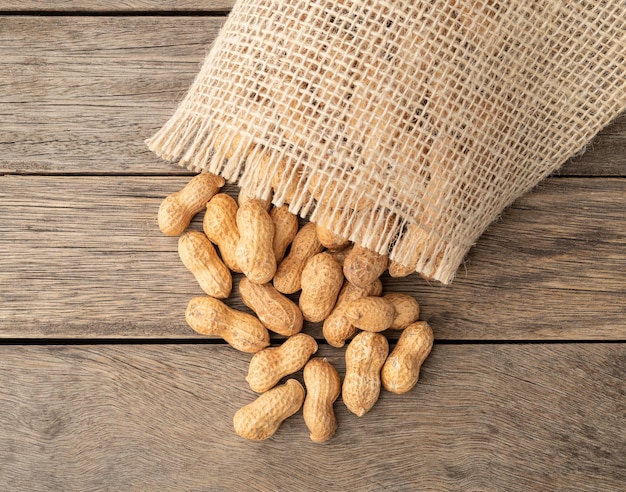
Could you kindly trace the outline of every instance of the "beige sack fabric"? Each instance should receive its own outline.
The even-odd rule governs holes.
[[[470,247],[503,209],[584,147],[595,134],[626,107],[626,0],[430,0],[238,0],[210,51],[197,78],[173,116],[148,143],[156,154],[194,170],[215,172],[264,198],[273,193],[274,204],[289,203],[292,212],[310,216],[311,220],[443,283],[449,283]]]

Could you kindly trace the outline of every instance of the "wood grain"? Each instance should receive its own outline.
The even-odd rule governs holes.
[[[47,176],[0,176],[0,337],[120,337],[125,338],[196,337],[185,324],[183,312],[191,296],[204,295],[177,256],[177,239],[162,236],[155,221],[160,200],[186,183],[188,177]],[[413,293],[422,305],[422,318],[430,321],[438,340],[544,340],[626,340],[626,202],[626,179],[551,178],[513,206],[481,238],[450,288],[429,284],[415,275],[402,279],[384,278],[387,290]],[[243,308],[236,291],[229,303],[238,308]],[[307,330],[320,338],[319,325],[309,325]],[[193,223],[191,228],[201,229],[201,215]]]
[[[0,173],[28,173],[183,174],[187,172],[174,164],[160,161],[146,149],[144,142],[167,120],[192,81],[208,48],[224,21],[218,17],[128,17],[0,16],[0,147]],[[626,115],[622,115],[590,144],[587,152],[567,163],[560,171],[560,175],[583,175],[626,176]],[[121,6],[157,5],[152,2],[118,2],[106,7],[111,10]],[[85,9],[101,4],[89,1]],[[57,6],[69,5],[75,2],[59,2]]]
[[[255,397],[244,382],[250,355],[234,351],[220,341],[198,337],[183,321],[188,298],[203,293],[177,257],[176,239],[160,235],[155,216],[162,197],[185,184],[188,172],[149,153],[143,143],[170,115],[192,80],[234,0],[15,1],[6,0],[0,4],[0,404],[0,490],[56,491],[355,490],[578,490],[621,490],[625,482],[626,343],[506,343],[511,340],[626,341],[626,114],[621,115],[578,156],[507,211],[481,238],[451,287],[431,285],[417,277],[383,280],[388,289],[413,293],[422,303],[422,317],[433,324],[437,340],[416,388],[402,397],[384,392],[371,412],[359,420],[337,402],[339,433],[326,445],[311,444],[300,412],[286,422],[274,438],[262,443],[247,442],[233,434],[232,414]],[[343,351],[321,344],[318,355],[327,356],[344,375]],[[305,330],[320,339],[320,326],[308,324]],[[235,292],[230,304],[244,310]],[[102,344],[96,337],[122,343]],[[191,226],[200,229],[200,216]]]
[[[169,17],[62,17],[0,17],[0,155],[0,173],[156,173],[189,174],[178,166],[158,159],[147,148],[144,142],[168,119],[195,76],[209,44],[215,37],[225,19],[212,17],[173,18]]]
[[[224,346],[190,345],[0,346],[0,484],[3,490],[54,491],[123,490],[127,491],[168,490],[272,491],[277,490],[435,490],[574,490],[581,491],[620,490],[626,480],[626,436],[624,432],[626,348],[623,344],[436,345],[424,365],[418,385],[402,397],[384,392],[370,413],[360,419],[348,413],[340,399],[335,405],[339,432],[325,445],[311,443],[300,411],[284,423],[275,436],[260,444],[246,441],[233,434],[232,417],[236,410],[256,397],[244,381],[250,356]],[[344,368],[341,351],[323,348],[318,355],[327,356],[343,376]]]
[[[52,12],[72,13],[81,12],[116,12],[120,13],[143,12],[209,12],[231,10],[235,0],[118,0],[114,1],[90,0],[59,0],[44,2],[36,0],[4,0],[0,6],[0,12],[20,12],[24,11],[45,13]]]

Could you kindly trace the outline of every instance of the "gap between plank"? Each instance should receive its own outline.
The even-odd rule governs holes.
[[[205,339],[174,338],[154,339],[130,338],[120,339],[110,338],[95,338],[91,339],[81,338],[76,339],[60,338],[38,339],[20,338],[0,339],[0,346],[15,346],[19,345],[30,346],[43,346],[66,345],[80,346],[97,345],[214,345],[225,346],[229,345],[223,340],[217,339]],[[617,339],[601,340],[542,340],[536,339],[514,340],[482,340],[478,339],[460,340],[449,339],[441,340],[435,339],[435,345],[535,345],[600,344],[624,344],[626,341]],[[316,342],[321,346],[329,346],[324,339],[316,338]],[[272,339],[272,345],[282,343],[284,339]],[[395,346],[397,340],[389,340],[390,347]]]
[[[131,10],[106,10],[85,11],[66,10],[50,11],[26,10],[8,10],[4,11],[0,10],[0,16],[27,17],[175,17],[225,17],[229,15],[230,10],[176,10],[154,11],[147,10],[143,11]]]

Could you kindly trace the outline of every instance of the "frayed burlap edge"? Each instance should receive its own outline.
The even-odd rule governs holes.
[[[179,165],[195,172],[205,171],[223,176],[230,183],[235,183],[260,199],[271,199],[275,206],[286,204],[291,212],[320,224],[333,232],[378,253],[388,255],[391,260],[410,268],[424,277],[446,284],[452,282],[459,266],[482,233],[470,238],[465,243],[453,245],[426,223],[409,223],[374,203],[365,203],[362,209],[357,206],[363,201],[363,193],[349,183],[335,181],[333,187],[320,188],[319,171],[307,168],[305,172],[296,173],[296,167],[291,167],[283,152],[267,152],[261,143],[235,129],[221,126],[216,122],[211,124],[199,117],[190,117],[184,101],[167,123],[151,138],[146,141],[148,148],[161,158],[171,161],[178,160]],[[581,153],[600,129],[593,128],[580,138],[579,146],[569,155],[563,155],[559,163],[545,171],[546,176],[558,169],[567,159]],[[344,203],[353,204],[353,208],[338,206],[333,200],[332,192],[344,197]],[[519,196],[534,187],[534,182],[527,190],[510,197],[507,207]],[[435,216],[429,219],[435,223],[443,218]],[[483,231],[492,221],[491,217],[484,225]],[[607,118],[602,128],[612,121]]]
[[[274,205],[288,203],[290,210],[418,272],[448,285],[471,246],[503,209],[584,148],[591,138],[626,108],[624,7],[615,2],[594,10],[585,1],[574,2],[574,9],[544,1],[536,4],[481,1],[459,8],[443,3],[434,10],[425,5],[401,2],[390,7],[386,2],[355,2],[348,10],[340,3],[332,5],[334,16],[325,15],[322,4],[312,1],[304,12],[289,0],[279,4],[258,0],[239,0],[208,56],[202,70],[174,115],[147,144],[158,155],[196,172],[203,170],[220,175],[260,198],[272,197]],[[347,89],[355,75],[344,71],[348,61],[365,69],[371,61],[389,69],[384,83],[399,84],[414,95],[419,124],[412,124],[428,142],[417,142],[431,152],[438,147],[444,162],[438,180],[427,158],[413,166],[412,146],[400,145],[412,155],[398,160],[392,187],[383,171],[388,153],[397,147],[393,141],[364,153],[352,151],[373,135],[380,139],[379,116],[390,116],[382,135],[394,135],[405,126],[399,117],[407,102],[394,106],[395,111],[382,111],[385,93],[362,94],[359,118],[367,120],[362,132],[343,131],[335,145],[329,145],[324,121],[311,118],[312,103],[302,100],[298,81],[325,78],[329,106],[345,109]],[[298,38],[301,33],[314,34],[329,47],[328,56],[317,50],[303,73],[313,76],[297,79],[288,72],[290,57],[269,49],[288,45],[300,57]],[[298,103],[299,131],[292,135],[293,112],[279,122],[266,118],[268,105],[292,112],[291,103]],[[405,57],[379,56],[377,36],[390,47],[401,49]],[[391,68],[407,60],[417,80],[403,78]],[[262,102],[255,101],[258,80],[274,91]],[[406,185],[398,176],[411,165],[414,180]],[[255,73],[259,53],[266,54],[264,73]],[[572,38],[571,29],[595,29]],[[358,80],[370,81],[376,78],[366,70]],[[498,65],[498,56],[508,57],[510,65]],[[588,60],[594,60],[595,71],[587,73]],[[420,103],[427,94],[426,115]],[[425,48],[416,59],[414,47]],[[335,70],[319,69],[332,63]],[[308,134],[318,139],[312,146]],[[544,43],[535,44],[534,34]]]

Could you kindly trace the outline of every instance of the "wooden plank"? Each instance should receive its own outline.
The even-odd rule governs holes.
[[[157,229],[156,214],[161,198],[186,184],[187,177],[5,176],[0,177],[0,337],[7,339],[25,337],[129,337],[148,338],[197,336],[185,324],[183,313],[189,298],[203,293],[177,257],[177,238],[164,237]],[[387,290],[410,292],[422,303],[422,318],[430,321],[438,339],[463,340],[622,340],[626,339],[626,202],[626,179],[551,178],[513,206],[481,238],[451,286],[431,285],[414,275],[403,279],[383,279]],[[235,291],[230,305],[243,308]],[[319,338],[319,324],[306,329]],[[193,223],[191,228],[201,229],[201,215]]]
[[[225,19],[212,17],[0,17],[0,135],[0,173],[189,173],[176,165],[159,160],[147,149],[144,140],[153,134],[169,117],[196,74],[209,44],[215,37]]]
[[[142,12],[176,12],[180,13],[191,12],[223,12],[231,9],[235,0],[121,0],[104,2],[100,0],[65,0],[50,2],[44,2],[36,0],[4,0],[0,6],[0,12],[10,12],[15,13],[20,12],[45,13],[49,12],[72,13],[83,12],[87,13],[110,12],[127,13]]]
[[[583,153],[571,159],[555,174],[565,176],[571,175],[588,176],[600,175],[607,176],[626,176],[626,113],[622,113],[590,142]]]
[[[300,412],[287,420],[270,440],[256,444],[237,437],[232,429],[232,417],[236,410],[256,397],[244,382],[249,356],[219,345],[0,346],[0,480],[3,490],[47,491],[122,490],[218,490],[222,491],[325,490],[575,490],[580,491],[621,490],[626,480],[626,435],[624,431],[626,344],[506,344],[502,345],[436,345],[422,368],[419,385],[402,397],[384,392],[374,408],[361,419],[347,412],[340,399],[335,405],[338,421],[337,435],[325,445],[311,443]],[[339,350],[320,350],[343,373],[343,356]]]
[[[144,143],[169,117],[196,74],[209,44],[215,37],[225,19],[212,17],[72,17],[8,16],[0,19],[0,131],[0,173],[102,173],[183,174],[187,172],[173,164],[161,161],[148,151]],[[560,175],[589,175],[624,176],[626,167],[626,115],[622,115],[593,142],[586,153],[566,164],[560,171]]]

